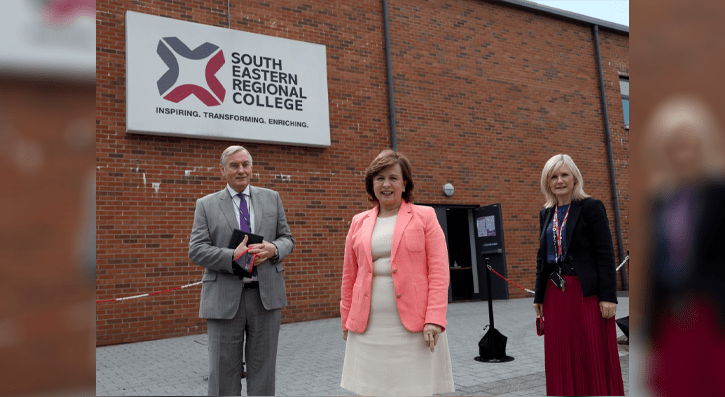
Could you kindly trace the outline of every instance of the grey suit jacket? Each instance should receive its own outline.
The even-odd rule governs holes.
[[[203,278],[199,315],[203,318],[222,319],[232,319],[239,307],[243,284],[242,280],[232,274],[233,249],[227,248],[234,229],[239,229],[239,221],[231,198],[225,186],[222,190],[197,200],[194,221],[189,246],[189,257],[193,263],[206,268]],[[271,259],[258,266],[258,277],[261,300],[265,309],[272,310],[287,306],[282,260],[293,251],[294,239],[290,231],[279,194],[272,190],[250,186],[250,195],[255,216],[254,227],[255,234],[262,235],[265,240],[276,245],[280,259],[274,264]]]

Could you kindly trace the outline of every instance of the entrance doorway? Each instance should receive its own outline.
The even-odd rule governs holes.
[[[480,299],[479,286],[478,268],[475,250],[474,229],[472,210],[479,207],[478,205],[454,205],[420,204],[433,207],[440,225],[443,230],[446,240],[449,260],[450,278],[448,301],[475,299]]]
[[[449,259],[451,300],[473,299],[474,291],[474,282],[472,261],[476,258],[472,255],[469,226],[469,209],[459,208],[446,208],[446,220],[448,232],[447,246]]]
[[[445,235],[448,252],[450,279],[448,301],[479,299],[487,299],[488,295],[486,270],[484,260],[489,258],[491,266],[506,277],[505,251],[503,249],[503,229],[501,223],[500,205],[490,205],[483,207],[476,205],[455,205],[421,204],[429,206],[434,208],[438,221]],[[492,277],[492,299],[508,299],[508,286],[506,282],[496,277]],[[487,220],[491,218],[488,227],[486,236],[477,236],[479,226],[475,223]],[[493,250],[487,249],[495,245],[497,249]],[[484,221],[483,226],[487,225]]]

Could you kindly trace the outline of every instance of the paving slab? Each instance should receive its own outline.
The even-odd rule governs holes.
[[[478,342],[484,334],[483,328],[488,324],[488,303],[484,301],[456,302],[449,304],[447,331],[456,392],[444,395],[469,396],[532,396],[545,395],[544,351],[543,338],[535,334],[535,317],[531,298],[493,301],[494,322],[497,329],[508,337],[506,353],[515,360],[504,363],[487,363],[474,361],[474,357],[478,356]],[[203,334],[151,341],[101,347],[96,348],[96,394],[100,396],[181,395],[202,396],[207,394],[206,376],[208,372],[207,336]],[[287,396],[348,396],[355,395],[339,386],[346,343],[341,336],[340,318],[305,322],[283,324],[280,331],[277,365],[276,395]],[[629,347],[620,344],[620,356],[626,395],[629,395]],[[617,319],[629,315],[629,297],[619,297]],[[246,395],[246,386],[243,381],[242,395]],[[617,328],[617,336],[622,337],[623,333]]]

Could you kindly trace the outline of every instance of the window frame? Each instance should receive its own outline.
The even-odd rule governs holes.
[[[620,93],[622,101],[623,103],[626,99],[628,106],[630,101],[629,94],[625,95],[622,91],[622,82],[627,82],[625,83],[629,84],[629,76],[620,74],[619,78],[620,86]],[[628,115],[627,117],[624,121],[624,128],[628,130],[629,128],[629,124]],[[624,117],[624,105],[622,105],[623,115]]]

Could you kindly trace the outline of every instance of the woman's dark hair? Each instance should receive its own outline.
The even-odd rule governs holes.
[[[402,176],[406,183],[402,197],[406,202],[413,203],[413,193],[414,185],[412,177],[411,166],[410,162],[406,156],[390,149],[386,149],[379,154],[372,162],[367,169],[365,175],[365,182],[366,190],[369,196],[370,200],[377,203],[378,201],[375,195],[373,187],[373,180],[376,175],[386,168],[399,164],[402,171]]]

